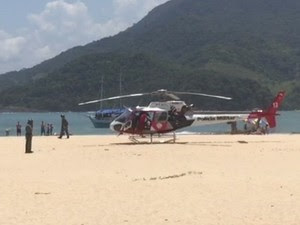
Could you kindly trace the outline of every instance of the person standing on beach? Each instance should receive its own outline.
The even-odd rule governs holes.
[[[44,135],[45,137],[45,125],[43,120],[41,123],[41,136]]]
[[[25,136],[26,140],[25,149],[25,153],[33,153],[32,148],[32,142],[33,126],[33,120],[28,120],[27,124],[25,128]]]
[[[50,125],[51,124],[47,123],[46,134],[48,137],[50,134]]]
[[[17,136],[21,136],[21,127],[22,127],[20,123],[19,122],[18,120],[16,127],[16,132]]]
[[[69,137],[68,126],[68,122],[65,117],[65,115],[61,115],[61,120],[62,118],[61,125],[61,130],[60,135],[61,136],[57,137],[61,139],[64,134],[66,133],[68,139]]]
[[[53,135],[53,124],[50,124],[50,135]]]

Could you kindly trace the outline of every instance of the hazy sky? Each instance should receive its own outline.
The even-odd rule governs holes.
[[[98,40],[107,36],[113,35],[125,29],[143,18],[151,9],[169,0],[51,0],[2,0],[0,11],[0,73],[30,67],[56,55],[74,46],[86,44],[94,40]]]

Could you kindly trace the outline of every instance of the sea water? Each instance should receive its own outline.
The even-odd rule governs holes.
[[[0,113],[0,136],[5,136],[8,129],[9,135],[14,136],[16,135],[16,125],[18,120],[22,126],[22,135],[24,135],[24,130],[28,119],[32,119],[34,122],[34,135],[40,135],[40,128],[42,120],[46,124],[53,124],[54,128],[54,133],[59,133],[61,124],[61,112],[37,113],[10,113]],[[69,123],[69,132],[75,135],[105,135],[114,134],[110,129],[106,128],[95,128],[87,116],[89,113],[77,112],[68,112],[64,114]],[[271,131],[274,133],[300,133],[300,111],[283,111],[278,113],[281,115],[277,117],[277,127]],[[194,127],[189,127],[176,131],[182,133],[221,133],[230,132],[230,126],[226,124],[219,124],[217,125],[209,125]],[[243,124],[239,123],[237,128],[242,129]]]
[[[54,128],[53,131],[54,134],[59,134],[61,127],[61,114],[64,114],[69,124],[69,132],[74,135],[89,135],[98,134],[102,135],[109,134],[114,134],[109,128],[103,129],[96,129],[93,125],[88,117],[88,113],[70,112],[63,112],[65,113],[57,112],[33,113],[25,112],[27,113],[16,113],[10,112],[12,113],[0,113],[0,136],[5,136],[8,129],[11,136],[16,136],[16,125],[18,121],[22,126],[22,135],[24,135],[24,131],[28,120],[31,119],[33,120],[33,135],[40,135],[41,126],[42,120],[45,125],[52,124]]]

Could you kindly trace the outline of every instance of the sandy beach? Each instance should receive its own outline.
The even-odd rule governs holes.
[[[259,224],[264,225],[300,225],[300,135],[268,135],[262,136],[248,135],[181,135],[175,144],[132,144],[126,136],[73,136],[69,139],[60,140],[55,137],[33,137],[33,154],[24,154],[25,137],[0,137],[0,225],[88,225],[149,224],[153,225],[168,224],[235,225]]]

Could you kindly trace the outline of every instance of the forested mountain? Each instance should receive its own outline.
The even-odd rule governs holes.
[[[232,96],[234,101],[224,103],[217,100],[202,98],[192,98],[186,99],[203,109],[251,109],[255,107],[265,107],[280,88],[289,91],[283,106],[286,109],[300,109],[300,28],[300,2],[295,0],[177,0],[172,0],[154,9],[143,19],[133,26],[113,37],[105,38],[87,45],[71,49],[30,69],[10,73],[0,76],[0,108],[18,107],[22,108],[44,110],[84,110],[89,108],[79,108],[76,103],[97,98],[99,91],[99,84],[101,77],[105,75],[105,96],[119,95],[119,76],[122,72],[123,84],[123,94],[150,91],[162,88],[181,91],[185,90],[203,92],[214,94]],[[125,104],[137,104],[140,99],[133,99]]]

